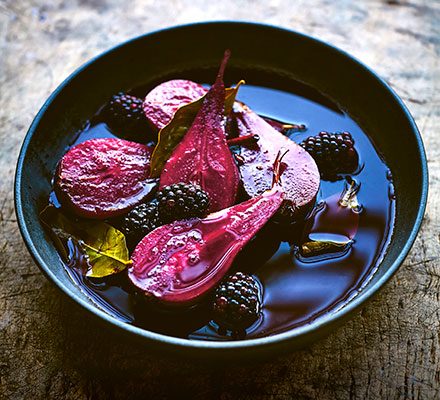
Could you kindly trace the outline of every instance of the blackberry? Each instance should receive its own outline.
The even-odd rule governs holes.
[[[198,185],[192,184],[179,183],[168,186],[166,186],[155,195],[158,202],[158,207],[160,219],[165,223],[168,223],[177,220],[185,219],[193,217],[204,217],[207,213],[210,204],[208,195]]]
[[[132,250],[144,236],[162,224],[160,224],[157,202],[153,201],[152,202],[140,204],[131,210],[124,218],[121,225],[121,230],[125,235],[128,247]]]
[[[237,272],[225,280],[217,287],[213,304],[214,320],[222,329],[230,330],[234,333],[240,332],[247,328],[258,319],[261,308],[261,304],[258,284],[252,276],[245,274],[241,272]]]
[[[354,147],[354,141],[350,133],[346,132],[340,133],[330,133],[323,131],[317,135],[309,137],[299,144],[314,158],[321,173],[321,177],[329,179],[335,179],[338,173],[351,173],[357,168],[358,162],[358,155]]]
[[[143,110],[143,102],[140,98],[121,92],[113,96],[105,108],[105,115],[107,116],[109,125],[125,132],[131,133],[134,131],[145,130],[147,126],[147,122]]]

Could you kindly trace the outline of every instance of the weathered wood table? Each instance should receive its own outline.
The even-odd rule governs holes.
[[[439,240],[440,218],[440,2],[436,0],[340,1],[320,0],[216,1],[189,0],[157,1],[87,0],[0,0],[0,288],[0,398],[25,399],[152,398],[251,399],[440,399],[440,253]],[[71,72],[89,58],[123,40],[160,27],[208,19],[242,19],[266,22],[298,30],[326,40],[351,53],[376,70],[401,96],[413,114],[423,135],[428,155],[431,185],[429,203],[422,229],[410,256],[381,294],[353,319],[325,340],[283,359],[256,366],[210,370],[198,365],[177,363],[153,358],[145,348],[122,342],[76,305],[56,291],[40,272],[28,254],[18,231],[13,206],[13,176],[20,145],[31,120],[51,91]]]

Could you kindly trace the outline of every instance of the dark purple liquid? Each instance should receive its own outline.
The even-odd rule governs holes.
[[[295,250],[287,240],[294,242],[295,238],[308,236],[299,229],[291,232],[274,223],[269,223],[236,259],[235,269],[253,273],[260,279],[263,295],[263,312],[260,320],[247,330],[247,338],[260,337],[282,332],[297,326],[306,324],[326,313],[333,312],[346,304],[372,276],[391,236],[394,214],[394,197],[390,171],[381,159],[367,136],[353,120],[335,106],[330,108],[310,99],[273,89],[245,85],[240,88],[238,99],[249,105],[256,113],[289,123],[305,123],[308,130],[292,133],[291,139],[298,143],[308,136],[316,134],[321,131],[349,131],[355,140],[360,159],[360,171],[352,176],[361,186],[357,197],[363,209],[353,219],[334,212],[338,207],[337,200],[347,182],[343,180],[334,182],[322,181],[317,203],[323,202],[323,208],[316,212],[315,219],[308,222],[308,226],[314,225],[314,234],[309,237],[324,239],[353,234],[353,242],[349,248],[318,259],[297,258]],[[206,340],[230,340],[230,337],[218,334],[216,325],[210,321],[209,304],[203,304],[192,310],[171,313],[158,311],[137,300],[125,272],[101,280],[92,280],[82,277],[75,268],[67,267],[70,275],[96,305],[116,318],[143,328],[173,336]],[[99,123],[85,129],[72,144],[77,144],[88,139],[114,136],[104,123]]]

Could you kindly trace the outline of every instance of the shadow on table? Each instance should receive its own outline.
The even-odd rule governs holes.
[[[296,372],[300,373],[305,359],[315,359],[310,348],[268,362],[240,364],[232,362],[218,364],[202,360],[171,359],[167,354],[156,354],[148,347],[136,341],[129,342],[126,336],[116,332],[113,328],[87,313],[68,298],[62,298],[62,313],[59,323],[63,325],[64,337],[59,342],[63,347],[59,350],[63,353],[64,367],[79,375],[91,394],[106,393],[115,398],[128,398],[132,396],[147,395],[153,398],[185,398],[183,393],[191,393],[193,398],[219,398],[228,394],[248,396],[252,398],[281,390],[281,382],[295,380]],[[314,378],[319,384],[320,376]]]

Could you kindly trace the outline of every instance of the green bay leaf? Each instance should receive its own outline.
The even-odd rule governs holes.
[[[204,100],[205,95],[197,100],[183,106],[178,109],[169,123],[159,131],[158,138],[158,142],[153,152],[150,163],[151,173],[151,177],[159,177],[166,162],[171,155],[174,149],[184,136],[192,124]],[[232,109],[240,85],[245,83],[243,79],[233,88],[225,88],[225,115],[229,115]]]

